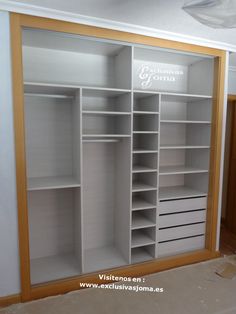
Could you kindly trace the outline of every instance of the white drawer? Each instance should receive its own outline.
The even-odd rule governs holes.
[[[158,237],[158,242],[167,241],[181,238],[186,237],[187,237],[206,234],[205,233],[205,227],[206,229],[205,223],[201,223],[197,224],[191,225],[176,227],[159,230]]]
[[[173,214],[161,216],[159,218],[159,228],[165,228],[174,226],[178,226],[183,225],[195,223],[205,222],[206,220],[206,210],[200,210],[198,211],[188,212]]]
[[[159,213],[162,214],[172,213],[181,211],[186,211],[200,209],[206,209],[207,205],[207,199],[206,197],[202,197],[200,198],[195,198],[179,200],[169,201],[159,202]]]
[[[158,257],[162,257],[175,255],[183,253],[190,252],[196,250],[204,249],[205,247],[205,236],[198,236],[200,237],[196,237],[184,239],[173,241],[161,243],[158,244]]]

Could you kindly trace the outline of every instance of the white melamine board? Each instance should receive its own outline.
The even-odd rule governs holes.
[[[145,198],[145,195],[137,195],[133,196],[132,205],[132,210],[134,211],[146,209],[152,209],[156,207],[156,204],[153,199],[154,198],[152,194],[149,198],[147,193]],[[148,192],[151,193],[156,193],[154,192]]]
[[[27,175],[31,178],[55,176],[69,176],[73,175],[77,176],[78,172],[74,170],[73,162],[77,163],[77,160],[73,160],[73,151],[79,144],[79,135],[73,132],[74,125],[80,122],[73,116],[73,111],[77,105],[68,100],[60,99],[33,97],[25,97],[25,116],[26,138]]]
[[[133,151],[140,150],[158,150],[158,134],[133,134]]]
[[[121,88],[131,88],[132,77],[132,54],[131,47],[124,47],[115,58],[114,67],[115,79],[116,83],[116,87]]]
[[[162,166],[159,168],[160,174],[161,175],[179,174],[197,173],[201,173],[208,172],[208,169],[204,169],[192,167],[187,166],[183,165],[178,165],[174,166]]]
[[[158,257],[162,257],[174,255],[192,251],[197,250],[204,249],[205,247],[205,236],[199,236],[195,237],[183,239],[168,242],[160,243],[158,245]]]
[[[133,185],[132,191],[135,192],[144,191],[155,190],[158,188],[151,185],[146,184],[141,182],[135,182],[134,180],[132,187]]]
[[[206,224],[204,223],[196,223],[198,224],[194,224],[183,226],[168,228],[160,230],[159,231],[159,236],[158,241],[160,242],[167,241],[184,238],[194,236],[201,235],[205,234],[206,228]]]
[[[154,258],[154,252],[155,246],[153,245],[151,245],[146,247],[134,248],[133,247],[132,252],[131,261],[133,265],[133,263],[137,263],[144,262],[150,260]],[[152,251],[152,255],[151,253],[150,251]]]
[[[79,182],[75,177],[71,176],[56,176],[52,177],[42,177],[28,178],[28,189],[29,191],[38,190],[57,189],[67,188],[74,187],[80,187],[80,183]]]
[[[147,229],[143,229],[135,230],[132,231],[132,248],[145,246],[147,245],[154,244],[155,242],[154,238],[146,231],[149,229],[149,230],[153,230],[153,228],[147,228]]]
[[[140,113],[141,112],[145,112],[143,113],[147,114],[151,112],[155,114],[159,113],[159,94],[155,94],[142,92],[134,92],[134,99],[133,110],[136,115]]]
[[[207,94],[202,94],[180,93],[162,92],[161,95],[161,102],[175,102],[190,103],[194,102],[193,103],[205,100],[212,99],[212,96]]]
[[[31,259],[47,257],[48,256],[58,255],[70,253],[75,251],[75,230],[78,226],[75,220],[75,212],[80,210],[79,205],[75,201],[77,193],[80,193],[80,189],[72,189],[49,190],[43,191],[32,191],[28,193],[29,222],[30,230],[30,255]]]
[[[198,197],[207,195],[207,193],[203,191],[194,189],[187,186],[171,186],[169,187],[160,187],[159,192],[159,198],[160,200],[177,199],[194,197]]]
[[[133,120],[133,131],[146,131],[157,132],[159,123],[158,122],[158,115],[152,115],[154,116],[148,115],[134,115]]]
[[[84,252],[84,272],[87,273],[96,271],[106,269],[123,266],[127,264],[127,262],[122,256],[120,252],[113,246],[108,246],[106,247],[102,247],[91,249],[86,249]]]
[[[144,149],[139,149],[137,148],[133,150],[133,154],[149,154],[158,153],[158,150],[154,150]]]
[[[208,145],[168,145],[164,144],[166,145],[161,145],[160,149],[207,149],[211,147]]]
[[[75,94],[75,98],[73,99],[72,112],[72,139],[73,169],[73,173],[78,179],[80,183],[81,180],[81,160],[82,143],[81,145],[82,131],[81,110],[82,106],[81,101],[81,91],[77,90]]]
[[[24,85],[24,92],[29,95],[32,94],[45,95],[50,96],[48,95],[67,96],[69,97],[74,96],[75,92],[79,89],[79,86],[74,85],[60,84],[56,84],[44,82],[25,82]]]
[[[208,59],[202,60],[193,64],[189,67],[189,75],[188,88],[188,92],[196,94],[202,94],[211,95],[213,94],[213,90],[214,68],[214,59],[212,58],[213,59]]]
[[[86,115],[84,114],[89,115],[109,115],[113,116],[114,114],[114,116],[119,115],[128,115],[132,114],[128,112],[124,112],[108,111],[95,111],[89,110],[85,110],[81,113],[83,114]]]
[[[173,150],[167,149],[162,149],[160,153],[160,157],[159,164],[160,162],[160,167],[165,166],[184,165],[186,164],[186,151],[183,149],[175,149],[177,150],[171,149]],[[195,149],[194,152],[196,151]]]
[[[166,228],[176,226],[191,224],[203,222],[207,221],[206,220],[206,211],[205,209],[203,210],[195,210],[190,212],[176,213],[168,215],[161,215],[159,218],[159,228]]]
[[[132,229],[139,229],[141,228],[152,227],[156,225],[155,219],[156,221],[155,212],[154,210],[143,210],[141,211],[134,211],[132,214]]]
[[[131,117],[129,116],[115,116],[93,115],[83,115],[83,135],[98,135],[109,134],[111,135],[116,134],[120,135],[118,134],[130,135],[131,131],[131,129],[130,131],[131,125],[130,121]]]
[[[187,93],[188,81],[188,67],[184,65],[173,64],[165,63],[167,62],[162,63],[158,60],[154,61],[150,61],[149,59],[143,60],[139,59],[135,59],[133,65],[134,89],[138,90],[163,91],[183,93]]]
[[[209,171],[210,154],[210,150],[208,149],[202,149],[200,150],[187,150],[186,153],[186,163],[185,161],[186,166],[189,166],[200,169],[208,169]]]
[[[111,138],[109,139],[115,138],[113,139],[118,138],[116,139],[122,138],[120,139],[124,138],[128,138],[132,136],[129,135],[123,134],[83,134],[83,140],[89,139],[88,140],[88,141],[91,140],[90,143],[94,138],[94,140],[98,139],[99,141],[99,138],[104,138],[104,141],[102,142],[106,142],[106,138],[107,139]]]
[[[185,175],[185,184],[191,188],[198,190],[204,191],[207,195],[208,191],[209,181],[209,175],[208,173],[204,173],[200,174],[201,173],[197,174],[191,174]]]
[[[203,100],[190,103],[187,104],[187,119],[190,120],[196,120],[200,121],[204,120],[211,121],[212,119],[212,99],[207,99]]]
[[[83,145],[83,185],[82,189],[83,197],[83,219],[84,233],[83,237],[84,241],[84,250],[95,249],[101,247],[105,247],[113,245],[114,241],[114,215],[115,205],[114,201],[115,197],[115,174],[114,170],[115,162],[115,151],[113,143],[88,143]],[[84,265],[86,268],[86,260]]]
[[[180,52],[175,50],[171,50],[160,48],[147,46],[143,47],[138,47],[138,46],[134,48],[134,58],[137,59],[145,61],[147,60],[155,62],[166,63],[180,65],[191,65],[202,60],[207,60],[210,58],[207,56],[192,53]]]
[[[131,143],[131,139],[126,139],[114,145],[116,159],[115,166],[115,197],[114,204],[115,208],[114,217],[115,244],[125,259],[127,263],[130,263],[130,249],[131,245],[130,240],[131,209],[131,149],[132,151]]]
[[[175,200],[169,201],[159,202],[158,209],[159,207],[159,213],[162,214],[168,214],[178,212],[182,212],[192,210],[202,209],[206,209],[207,205],[207,198],[205,197],[200,197],[198,198],[194,198],[179,200]]]
[[[88,54],[111,56],[117,55],[124,46],[119,44],[114,44],[105,39],[101,40],[101,39],[92,38],[71,34],[66,34],[66,33],[35,29],[24,29],[22,33],[22,41],[24,46],[34,47],[41,48],[66,51],[77,52]]]
[[[180,186],[186,185],[185,184],[185,174],[173,174],[169,175],[165,175],[159,176],[159,185],[161,188],[165,187]]]
[[[126,76],[131,77],[131,64],[128,68],[126,64],[131,63],[131,58],[126,54],[122,54],[122,56],[117,55],[113,55],[86,53],[70,51],[42,48],[37,47],[23,46],[23,56],[24,76],[26,81],[39,81],[61,83],[72,84],[76,84],[84,86],[113,87],[117,87],[130,88],[130,83],[127,78],[125,81],[124,79],[121,86],[121,79],[117,80],[117,63],[121,67],[126,69]],[[124,49],[130,49],[129,47],[125,47]],[[118,52],[122,53],[123,49],[122,49]],[[126,61],[126,57],[130,59]]]
[[[65,278],[73,277],[74,276],[78,276],[81,272],[78,259],[72,254],[66,254],[62,255],[59,255],[43,257],[41,258],[31,259],[30,263],[31,271],[31,284],[45,283],[49,281],[57,280]]]
[[[157,169],[152,168],[140,165],[134,165],[133,168],[132,172],[134,173],[138,173],[153,172],[157,172]]]
[[[192,120],[161,120],[161,123],[172,123],[177,124],[175,123],[190,124],[211,124],[211,121],[203,121],[197,120],[199,121],[195,120],[196,121]]]

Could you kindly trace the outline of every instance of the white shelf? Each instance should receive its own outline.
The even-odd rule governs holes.
[[[134,149],[133,152],[133,154],[145,154],[158,153],[158,150],[152,150],[138,149]]]
[[[132,240],[131,247],[133,248],[140,247],[153,244],[156,242],[144,232],[141,230],[134,230],[132,233]]]
[[[140,111],[133,111],[133,114],[136,115],[159,115],[159,112],[151,111],[142,111],[138,110]]]
[[[171,123],[175,124],[179,123],[184,124],[211,124],[211,121],[202,121],[198,120],[200,121],[190,120],[164,120],[164,119],[159,122],[164,123]]]
[[[147,261],[153,259],[153,258],[143,247],[141,248],[136,248],[132,249],[131,256],[131,261],[132,265],[134,263],[138,263]]]
[[[161,175],[165,175],[178,174],[182,174],[199,173],[205,173],[209,171],[206,169],[200,169],[198,168],[179,165],[177,166],[161,166],[159,169],[160,176]]]
[[[207,145],[162,145],[161,144],[160,149],[208,149],[211,147]]]
[[[132,211],[136,211],[146,209],[152,209],[156,208],[156,205],[154,205],[139,197],[134,197],[132,203]]]
[[[135,212],[135,214],[132,219],[132,230],[144,228],[149,227],[153,227],[157,225],[152,221],[143,215],[138,213],[139,212]]]
[[[156,131],[133,131],[133,134],[157,134],[160,132]]]
[[[92,97],[100,96],[103,97],[108,97],[117,96],[131,91],[132,90],[126,89],[109,88],[103,87],[93,87],[74,84],[58,84],[47,82],[31,82],[27,81],[25,82],[24,83],[24,89],[25,93],[43,93],[56,94],[58,93],[66,95],[73,95],[75,91],[79,89],[83,89],[83,96],[86,96],[88,94]]]
[[[153,190],[157,190],[157,187],[154,187],[150,185],[142,183],[143,182],[133,182],[132,187],[132,191],[134,192],[149,191]]]
[[[80,183],[74,177],[70,176],[56,176],[54,177],[44,177],[28,178],[28,191],[41,190],[56,189],[67,188],[80,187]]]
[[[207,193],[197,190],[191,188],[186,186],[171,186],[169,187],[160,187],[159,192],[159,200],[166,200],[177,199],[195,197],[206,196],[207,194]]]
[[[183,93],[162,92],[161,93],[160,91],[161,95],[161,100],[164,101],[173,101],[190,102],[201,101],[203,100],[212,99],[212,96],[206,95],[189,94]]]
[[[140,173],[153,172],[157,172],[157,169],[155,169],[148,167],[140,165],[133,165],[133,169],[132,172],[135,173]]]
[[[82,113],[86,115],[107,115],[112,116],[123,115],[121,116],[126,115],[131,115],[131,113],[130,112],[126,112],[112,111],[97,111],[87,110],[83,110]]]
[[[104,247],[92,249],[89,249],[84,251],[84,272],[87,273],[97,271],[99,270],[112,268],[122,266],[127,264],[127,263],[118,250],[113,246],[107,246],[109,247]]]
[[[44,283],[49,281],[67,278],[77,276],[80,274],[79,262],[73,254],[69,254],[65,255],[61,255],[51,256],[33,259],[32,258],[30,262],[31,270],[31,283],[34,284]]]
[[[87,138],[85,139],[92,138],[126,138],[131,137],[131,135],[125,134],[83,134],[83,138]]]

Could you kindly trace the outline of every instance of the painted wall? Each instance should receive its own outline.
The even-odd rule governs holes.
[[[0,297],[20,292],[18,245],[17,214],[16,192],[15,171],[14,146],[13,121],[12,95],[11,78],[10,48],[9,19],[9,13],[0,11],[0,41],[1,45],[0,62],[0,132]]]

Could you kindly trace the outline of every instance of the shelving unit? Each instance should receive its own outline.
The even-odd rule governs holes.
[[[109,40],[28,28],[23,28],[23,41],[24,103],[27,186],[27,202],[29,229],[31,286],[91,273],[197,250],[205,248],[207,220],[207,201],[210,172],[210,158],[212,129],[215,125],[213,107],[214,58],[208,54],[192,53]]]

